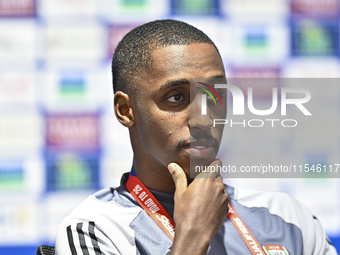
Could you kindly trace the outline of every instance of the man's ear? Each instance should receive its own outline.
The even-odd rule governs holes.
[[[128,94],[125,93],[121,91],[117,91],[115,94],[114,99],[114,110],[116,117],[120,123],[126,127],[131,127],[134,123],[134,118],[133,111],[131,105],[131,99]]]

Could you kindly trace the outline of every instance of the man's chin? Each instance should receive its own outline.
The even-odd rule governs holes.
[[[215,158],[211,159],[200,159],[194,160],[193,158],[190,162],[190,172],[188,178],[194,179],[199,173],[204,172],[207,168],[215,159]]]
[[[194,179],[201,171],[202,173],[202,169],[206,169],[215,159],[215,157],[207,159],[208,158],[193,158],[193,157],[189,160],[191,161],[187,160],[179,162],[173,161],[175,162],[182,168],[186,175],[189,182],[189,179]]]

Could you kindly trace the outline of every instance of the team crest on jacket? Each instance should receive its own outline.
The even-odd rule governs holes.
[[[263,247],[263,248],[267,255],[289,255],[289,253],[286,248],[280,245],[273,244],[269,244],[264,246]]]

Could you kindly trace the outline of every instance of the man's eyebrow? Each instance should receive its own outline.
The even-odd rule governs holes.
[[[164,83],[160,88],[160,90],[163,90],[168,89],[172,87],[184,84],[190,84],[190,81],[188,79],[182,78],[183,79],[170,80]],[[225,79],[225,76],[223,75],[218,75],[214,76],[207,78],[208,80],[213,79],[217,79],[221,78]]]
[[[189,86],[190,82],[190,81],[186,79],[178,79],[174,80],[170,80],[164,83],[160,88],[160,90],[163,90],[168,89],[172,87],[184,84],[188,84]]]
[[[220,78],[226,78],[225,75],[221,75],[223,74],[219,75],[218,75],[210,77],[209,79]]]
[[[207,79],[210,79],[208,80],[219,79],[226,79],[225,75],[218,75],[214,76],[211,77]]]

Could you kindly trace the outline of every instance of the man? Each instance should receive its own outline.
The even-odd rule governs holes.
[[[330,245],[318,220],[303,206],[287,195],[280,193],[261,192],[235,188],[224,185],[218,173],[202,173],[190,180],[190,161],[204,166],[222,164],[216,157],[223,132],[222,127],[212,128],[212,119],[216,116],[225,116],[227,111],[223,108],[205,115],[199,114],[202,90],[190,87],[190,78],[201,78],[209,81],[215,78],[225,78],[223,63],[215,45],[203,32],[185,23],[172,20],[159,20],[142,25],[129,32],[118,45],[112,60],[113,85],[115,93],[114,106],[116,116],[120,123],[129,128],[130,137],[134,155],[131,173],[123,175],[120,187],[102,190],[89,197],[82,203],[63,221],[58,230],[56,242],[56,254],[239,254],[336,254],[334,247]]]

